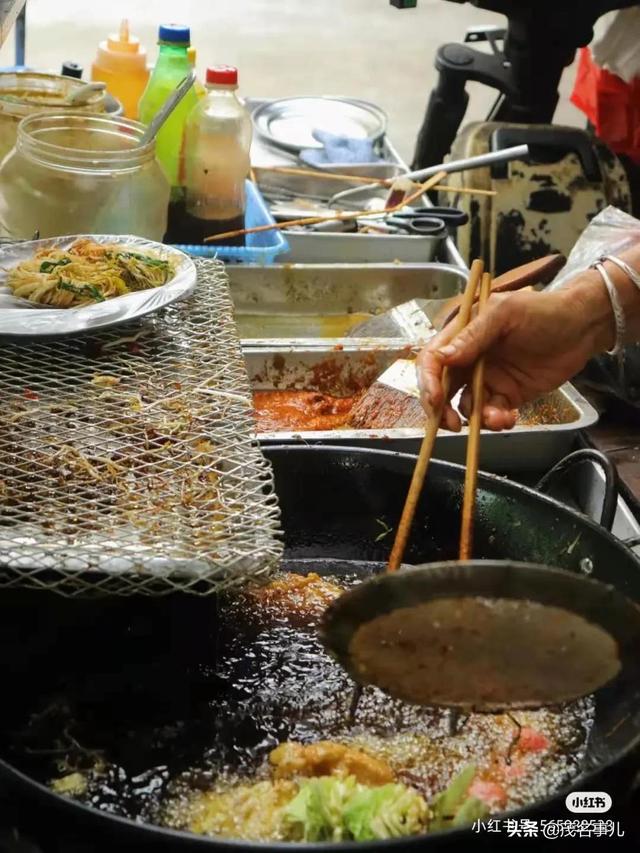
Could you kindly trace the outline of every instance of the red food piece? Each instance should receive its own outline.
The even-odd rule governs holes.
[[[23,395],[25,399],[32,400],[39,400],[39,395],[34,391],[27,387],[25,387],[23,391]]]
[[[546,735],[530,727],[524,727],[521,728],[520,736],[517,743],[517,747],[520,751],[527,752],[538,752],[547,750],[550,746],[550,742]]]
[[[476,778],[472,783],[468,792],[469,796],[479,799],[492,809],[501,809],[505,807],[507,802],[507,794],[503,786],[496,782]]]
[[[504,759],[500,768],[505,780],[509,781],[524,776],[526,772],[525,766],[523,764],[522,760],[512,758],[509,764]]]

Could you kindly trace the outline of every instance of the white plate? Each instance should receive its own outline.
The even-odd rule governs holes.
[[[0,335],[15,337],[48,337],[70,335],[99,330],[132,320],[164,307],[189,294],[196,287],[197,273],[193,260],[181,251],[169,246],[134,236],[94,235],[74,235],[13,244],[0,247]],[[37,250],[43,247],[54,247],[66,248],[80,237],[87,237],[98,243],[114,243],[135,247],[141,251],[150,250],[161,257],[174,260],[177,269],[172,279],[162,286],[115,297],[96,304],[72,308],[53,308],[49,306],[41,306],[13,296],[6,282],[6,271],[21,262],[32,258]]]

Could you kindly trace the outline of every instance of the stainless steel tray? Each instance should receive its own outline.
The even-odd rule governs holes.
[[[461,292],[466,282],[465,272],[456,266],[440,264],[409,264],[353,265],[328,264],[324,265],[274,265],[266,267],[237,265],[227,268],[238,331],[244,347],[282,345],[322,346],[353,345],[355,339],[343,337],[349,326],[415,298],[448,298]],[[379,339],[381,346],[404,345],[408,341],[395,339]]]
[[[269,144],[265,139],[256,134],[251,147],[251,165],[258,170],[273,166],[289,166],[300,167],[300,162],[295,154]],[[270,187],[277,185],[290,188],[294,192],[315,195],[327,194],[327,181],[307,183],[299,178],[279,176],[283,180],[277,184],[270,178],[268,183]],[[438,259],[459,267],[463,271],[469,271],[452,238],[447,236],[438,249]],[[398,172],[405,172],[409,170],[389,137],[385,134],[380,141],[381,152],[385,159],[396,166]],[[248,99],[247,104],[251,110],[264,104],[269,103],[269,99]],[[329,195],[353,185],[335,182]],[[428,207],[431,203],[427,195],[422,198],[422,203]],[[323,261],[338,261],[337,257],[322,257]],[[430,260],[430,256],[425,253],[420,259],[424,261]],[[259,185],[262,185],[263,174],[258,173]],[[294,256],[289,256],[288,260],[294,263]],[[405,262],[411,262],[411,258],[407,257]],[[375,262],[375,258],[369,258],[370,262]],[[395,255],[391,260],[397,260]],[[288,236],[293,232],[287,232]]]
[[[433,259],[446,238],[439,236],[423,236],[403,234],[329,233],[321,233],[299,230],[288,230],[283,232],[291,249],[281,256],[286,262],[311,264],[324,262],[329,258],[338,263],[426,263]]]
[[[370,385],[381,372],[403,353],[401,348],[390,346],[385,348],[351,344],[340,350],[289,346],[255,348],[246,350],[244,354],[252,390],[291,389],[314,390],[338,396],[349,396]],[[544,469],[551,466],[570,450],[577,431],[588,427],[597,421],[597,413],[572,385],[568,383],[530,408],[533,422],[516,426],[513,431],[500,433],[482,432],[480,463],[484,470],[500,473]],[[257,433],[262,443],[312,443],[376,447],[417,453],[422,435],[420,429],[398,428],[386,431],[343,429],[298,432],[284,431]],[[456,462],[464,462],[466,446],[466,428],[459,434],[441,431],[436,443],[435,457]]]

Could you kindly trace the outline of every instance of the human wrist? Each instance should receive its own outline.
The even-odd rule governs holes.
[[[559,290],[557,294],[560,298],[558,310],[565,316],[590,357],[612,349],[616,342],[616,324],[611,302],[605,283],[597,270],[591,269],[584,271],[579,277]]]

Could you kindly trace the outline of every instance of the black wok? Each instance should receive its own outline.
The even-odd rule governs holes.
[[[15,734],[46,695],[80,695],[87,748],[100,748],[106,731],[112,741],[123,738],[119,764],[132,756],[147,766],[166,763],[168,751],[175,766],[188,766],[199,759],[204,744],[214,738],[215,726],[207,715],[208,701],[217,684],[212,665],[219,640],[216,601],[177,595],[164,599],[69,601],[47,593],[16,590],[4,590],[0,596],[0,667],[3,685],[0,721],[0,784],[10,792],[17,812],[36,818],[47,839],[72,831],[85,840],[88,849],[193,848],[248,849],[247,843],[222,842],[176,833],[95,810],[57,795],[31,777],[28,764],[16,760]],[[295,569],[334,573],[349,570],[364,574],[382,567],[391,545],[392,534],[382,535],[398,521],[415,458],[408,455],[349,448],[292,446],[270,448],[266,452],[273,464],[283,516],[287,562]],[[504,557],[559,566],[572,571],[587,570],[640,602],[640,561],[605,529],[552,499],[498,477],[480,475],[475,545],[477,557]],[[598,695],[596,717],[582,778],[574,789],[608,791],[618,805],[628,792],[640,745],[640,685],[614,683]],[[455,557],[464,472],[459,466],[433,461],[405,562],[419,563]],[[478,846],[480,839],[468,830],[399,842],[400,847]],[[521,815],[572,817],[564,807],[565,792],[522,811]],[[171,730],[160,746],[147,737],[151,725]],[[354,845],[359,851],[382,845]],[[269,849],[292,849],[292,845],[273,845]],[[189,720],[187,727],[176,726],[178,720]],[[321,845],[324,851],[341,845]],[[500,837],[492,836],[493,850]]]

